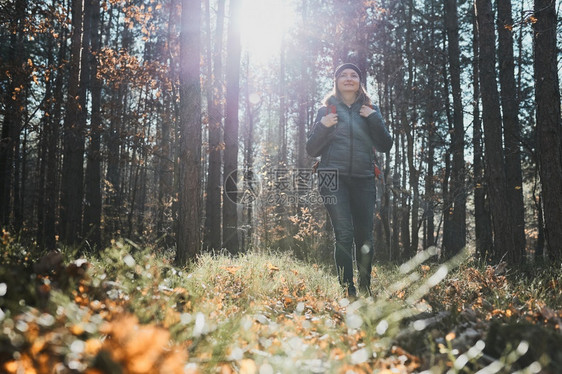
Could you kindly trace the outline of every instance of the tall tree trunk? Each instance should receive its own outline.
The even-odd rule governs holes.
[[[495,66],[495,44],[494,19],[490,0],[475,0],[479,40],[479,71],[482,99],[482,108],[484,132],[485,155],[490,202],[494,235],[494,256],[496,260],[502,259],[513,247],[513,237],[509,219],[510,211],[507,198],[507,184],[505,171],[502,138],[502,122]]]
[[[53,250],[56,248],[56,239],[57,229],[56,224],[58,215],[57,214],[58,199],[60,190],[60,154],[59,150],[61,121],[60,121],[62,110],[65,69],[57,69],[54,81],[54,100],[50,114],[50,116],[53,120],[51,128],[48,138],[48,155],[46,175],[45,216],[45,240],[44,245],[46,249]],[[58,65],[62,64],[62,61],[66,60],[68,50],[65,43],[61,43],[57,61]],[[61,31],[62,36],[62,40],[67,40],[67,32],[65,27]]]
[[[427,148],[427,172],[425,178],[425,197],[426,195],[425,220],[424,240],[423,244],[425,248],[435,245],[435,225],[434,220],[435,212],[434,197],[435,193],[434,186],[435,181],[434,174],[435,154],[436,136],[436,128],[433,117],[433,105],[432,105],[427,118],[428,133]]]
[[[83,160],[85,153],[85,145],[88,115],[87,93],[91,88],[91,66],[92,62],[91,53],[91,44],[92,30],[91,26],[92,20],[92,7],[88,0],[83,0],[82,31],[82,45],[80,61],[79,105],[79,125],[82,129],[84,137],[82,148]],[[82,166],[83,179],[82,194],[81,200],[83,201],[83,214],[85,211],[86,206],[85,201],[85,173],[84,166]],[[80,231],[80,238],[86,239],[86,233],[82,216]]]
[[[404,223],[404,227],[403,231],[405,234],[406,221],[409,226],[411,221],[411,234],[408,245],[405,242],[405,259],[411,258],[417,253],[419,241],[418,231],[419,221],[419,208],[420,204],[419,195],[419,180],[420,170],[415,164],[414,155],[414,151],[416,140],[416,128],[409,124],[415,124],[418,122],[417,115],[417,97],[411,94],[414,90],[415,73],[414,56],[412,49],[413,39],[413,26],[412,21],[414,12],[416,11],[414,1],[410,0],[408,7],[406,41],[405,50],[407,61],[408,76],[405,93],[405,101],[409,108],[409,115],[404,111],[402,117],[402,125],[405,131],[406,141],[406,156],[408,167],[408,181],[409,187],[407,190],[411,191],[411,219],[408,217]]]
[[[394,171],[392,179],[393,202],[392,207],[392,226],[393,228],[392,233],[390,257],[389,260],[400,260],[400,219],[401,221],[400,213],[401,187],[400,182],[401,178],[400,169],[401,160],[400,147],[400,136],[399,131],[396,131],[394,135],[394,145],[395,155],[394,160],[395,162],[394,167]]]
[[[399,135],[400,140],[401,152],[402,153],[400,167],[402,171],[401,174],[401,185],[400,192],[401,190],[400,201],[401,205],[400,230],[400,239],[402,247],[402,253],[401,260],[406,261],[411,257],[411,252],[410,215],[411,211],[410,204],[410,198],[408,186],[408,175],[407,164],[408,160],[407,153],[406,136],[404,131]]]
[[[91,246],[100,250],[102,245],[101,238],[101,213],[102,208],[101,181],[101,131],[102,127],[101,104],[101,99],[102,87],[101,82],[97,77],[97,69],[98,67],[96,55],[100,52],[101,33],[100,32],[100,4],[99,0],[89,0],[88,5],[91,9],[91,49],[89,54],[87,54],[90,64],[91,100],[91,120],[89,136],[89,148],[87,154],[87,162],[85,178],[85,198],[84,229],[85,237],[90,242]]]
[[[449,70],[451,82],[451,89],[453,100],[453,131],[451,134],[451,146],[452,162],[450,192],[452,196],[452,214],[448,227],[451,234],[447,236],[451,240],[444,244],[446,257],[451,257],[458,253],[466,244],[466,201],[464,155],[464,131],[462,97],[460,73],[461,73],[460,58],[459,35],[459,28],[457,12],[457,0],[446,0],[444,5],[445,11],[445,22],[447,33]]]
[[[556,2],[552,0],[535,0],[534,5],[536,21],[534,25],[534,65],[536,106],[536,122],[537,150],[541,182],[546,243],[550,259],[559,262],[562,256],[562,231],[560,227],[562,223],[562,182],[561,129],[562,125],[560,103],[560,93],[557,68],[557,35]]]
[[[279,115],[278,138],[278,143],[279,147],[278,152],[278,165],[281,167],[287,167],[287,104],[286,73],[286,57],[285,44],[283,40],[280,48],[279,69]],[[278,208],[282,208],[280,205]]]
[[[450,243],[455,240],[452,237],[453,230],[450,229],[453,211],[453,198],[450,185],[451,167],[451,154],[452,148],[448,147],[444,153],[444,162],[445,166],[441,176],[442,184],[443,205],[442,212],[443,217],[442,220],[443,231],[442,238],[442,247],[450,247]],[[443,85],[443,96],[445,99],[445,110],[448,133],[452,134],[454,131],[454,118],[451,110],[450,95],[450,87],[446,59],[444,59],[442,67]],[[443,52],[446,56],[445,38],[443,38]]]
[[[38,146],[39,150],[39,176],[37,185],[38,191],[36,195],[37,217],[37,243],[42,247],[44,247],[45,241],[45,203],[47,191],[46,190],[46,175],[48,155],[48,142],[49,134],[52,130],[53,119],[50,116],[50,104],[53,99],[53,91],[52,82],[50,79],[45,85],[45,100],[42,106],[42,110],[47,114],[42,117],[41,122],[42,128],[39,137],[39,142]],[[53,67],[54,54],[49,56],[46,66]],[[52,51],[54,43],[53,43],[52,39],[48,41],[48,48]]]
[[[120,113],[120,108],[127,105],[126,91],[126,87],[124,84],[117,87],[113,86],[110,115],[111,120],[109,125],[109,129],[105,133],[105,143],[107,147],[107,163],[105,181],[106,179],[106,211],[105,215],[107,218],[104,226],[106,231],[111,235],[118,233],[121,228],[119,223],[121,208],[121,188],[120,177],[121,173],[120,166],[120,147],[121,139],[122,117]]]
[[[82,60],[83,14],[83,5],[82,0],[72,0],[72,28],[70,65],[66,111],[64,122],[64,147],[62,177],[61,216],[61,238],[67,245],[76,245],[80,237],[82,218],[83,181],[84,133],[82,111],[86,109],[81,104],[83,91],[80,80],[80,75]]]
[[[381,198],[381,204],[378,206],[380,214],[375,213],[375,234],[377,239],[375,243],[375,253],[382,253],[381,260],[391,261],[393,256],[391,224],[391,191],[392,181],[390,177],[391,166],[390,168],[391,155],[389,153],[385,159],[384,172],[382,181],[377,186],[377,193]],[[391,120],[392,110],[392,89],[389,83],[390,72],[394,69],[393,64],[391,59],[389,35],[389,24],[387,21],[388,16],[385,12],[382,16],[381,25],[383,56],[382,62],[381,79],[382,84],[379,104],[383,113],[386,123],[391,124],[395,122]],[[386,5],[383,0],[380,5],[384,8]],[[395,153],[397,148],[395,143]],[[397,200],[393,198],[393,203]]]
[[[24,216],[24,209],[26,194],[27,162],[27,157],[28,155],[27,148],[29,129],[25,124],[28,123],[27,112],[24,109],[23,118],[23,124],[21,133],[21,146],[18,150],[17,156],[15,160],[14,189],[14,228],[18,233],[25,226]],[[27,101],[27,93],[26,98],[23,102]]]
[[[53,71],[49,79],[45,84],[45,99],[42,105],[43,114],[42,121],[42,129],[40,141],[41,146],[39,186],[40,190],[37,196],[37,241],[40,247],[50,250],[55,250],[55,220],[54,212],[56,201],[56,192],[55,181],[58,174],[57,163],[57,145],[60,110],[56,111],[57,105],[60,109],[59,99],[62,101],[62,69],[56,68],[64,58],[65,43],[61,43],[58,52],[55,48],[55,38],[51,36],[48,40],[47,49],[53,52],[48,56],[47,65]],[[60,40],[66,40],[66,34],[60,29],[56,29],[61,32]]]
[[[175,148],[172,143],[172,130],[176,121],[178,116],[174,116],[175,108],[174,92],[167,87],[167,82],[163,82],[160,89],[163,93],[163,105],[161,113],[162,117],[159,140],[160,140],[158,168],[159,168],[158,179],[157,229],[158,237],[162,237],[169,246],[173,245],[171,231],[173,231],[171,226],[169,217],[173,216],[173,210],[174,183],[173,172],[175,159],[171,150]],[[178,0],[170,1],[168,20],[168,27],[166,35],[163,38],[170,40],[173,34],[173,25],[178,23],[176,12]],[[174,76],[174,65],[173,60],[168,63],[168,56],[170,56],[171,52],[169,43],[161,41],[162,50],[159,55],[161,64],[168,65],[171,72],[171,76]]]
[[[307,90],[304,83],[298,91],[298,95],[297,126],[297,168],[303,169],[307,167],[306,163],[307,157],[305,148],[306,144],[306,137],[308,121],[308,113],[310,110],[310,102]],[[300,71],[301,83],[306,82],[307,74],[306,62],[301,62]]]
[[[438,137],[436,121],[438,111],[441,106],[440,98],[435,94],[439,92],[439,70],[430,67],[427,73],[427,82],[428,86],[426,92],[429,93],[425,110],[424,118],[427,134],[426,144],[427,150],[424,154],[424,157],[427,161],[427,170],[424,181],[425,187],[425,195],[423,244],[423,248],[427,248],[436,245],[435,230],[435,208],[436,204],[435,175],[434,171],[435,165],[435,152],[438,142]],[[430,25],[429,38],[428,44],[438,50],[438,25],[434,22]],[[436,14],[436,9],[437,1],[431,1],[430,4],[426,4],[426,10],[432,14]],[[438,64],[433,65],[438,67]]]
[[[486,261],[488,255],[492,253],[493,241],[491,227],[492,227],[489,209],[489,205],[487,201],[487,185],[485,181],[483,163],[482,128],[480,113],[480,96],[479,75],[478,60],[479,52],[478,43],[479,45],[476,17],[473,7],[473,61],[472,65],[473,69],[473,155],[474,192],[475,226],[475,243],[477,256],[480,261]]]
[[[221,178],[222,155],[223,145],[222,141],[223,91],[223,65],[222,61],[223,47],[223,36],[225,9],[225,0],[219,0],[217,5],[216,26],[214,36],[214,43],[211,43],[211,34],[209,25],[208,47],[209,51],[212,55],[208,62],[209,72],[210,89],[208,93],[208,114],[209,118],[208,129],[209,146],[208,167],[208,177],[206,195],[206,207],[205,233],[204,238],[205,242],[204,246],[211,250],[218,250],[221,246]],[[208,24],[211,18],[209,13],[208,18]]]
[[[228,30],[227,57],[226,82],[226,111],[224,131],[225,148],[224,153],[224,174],[225,180],[224,185],[225,195],[223,198],[223,246],[229,251],[234,254],[239,253],[238,226],[238,219],[236,197],[238,173],[238,144],[239,122],[238,112],[239,108],[239,87],[241,52],[240,27],[240,14],[241,0],[232,0],[230,4],[230,20]]]
[[[504,129],[505,161],[508,198],[511,210],[510,219],[514,237],[513,238],[514,245],[509,252],[510,262],[518,263],[524,260],[525,240],[525,234],[523,190],[520,150],[520,140],[521,134],[518,117],[519,111],[517,99],[517,89],[515,80],[514,65],[513,40],[511,28],[513,24],[511,4],[511,0],[497,0],[498,16],[497,23],[499,39],[498,55],[499,67],[499,74],[501,89],[501,100]]]
[[[9,55],[11,59],[8,63],[11,78],[5,92],[3,102],[7,103],[5,110],[8,115],[4,114],[0,142],[0,226],[8,228],[11,222],[11,215],[19,203],[18,198],[16,172],[14,165],[19,153],[19,140],[24,118],[23,114],[26,79],[24,70],[25,60],[25,51],[23,47],[23,42],[25,35],[25,20],[27,8],[27,0],[16,0],[11,29],[15,31],[9,36]]]
[[[200,200],[201,160],[201,145],[202,140],[201,125],[201,99],[200,74],[200,55],[201,51],[200,40],[201,2],[194,0],[182,0],[180,55],[180,101],[181,105],[180,118],[180,150],[178,170],[179,190],[177,248],[176,263],[184,265],[199,253],[201,246],[200,223],[201,204]]]
[[[536,192],[539,190],[539,170],[538,165],[535,169],[534,182],[532,190],[532,196],[536,211],[537,229],[537,236],[536,243],[534,247],[534,259],[535,263],[539,263],[544,262],[545,256],[545,248],[544,217],[541,194]]]
[[[399,231],[399,238],[400,250],[398,259],[405,261],[411,257],[411,236],[410,231],[411,195],[412,191],[409,186],[410,174],[416,171],[407,169],[410,162],[408,150],[413,141],[412,127],[410,126],[408,113],[412,110],[411,102],[412,96],[411,89],[413,85],[413,67],[411,49],[413,31],[412,26],[413,7],[411,1],[401,2],[397,10],[399,19],[405,24],[396,33],[396,43],[401,46],[399,52],[401,56],[396,60],[401,64],[400,75],[395,83],[397,87],[396,94],[398,98],[395,104],[394,112],[399,123],[398,132],[395,136],[398,140],[395,167],[400,170],[399,175],[398,198],[399,219],[394,223],[395,229]]]
[[[310,74],[311,70],[315,70],[314,55],[309,53],[309,49],[305,42],[301,41],[296,52],[299,60],[296,63],[297,69],[299,76],[298,84],[296,88],[298,100],[297,119],[297,168],[303,169],[311,166],[306,151],[307,130],[309,129],[310,119],[310,115],[314,110],[311,98],[311,90],[314,86],[315,78]],[[302,24],[305,25],[311,16],[311,7],[308,1],[302,1],[300,10]]]
[[[246,79],[244,81],[245,101],[246,105],[245,112],[246,118],[244,136],[244,173],[243,177],[245,189],[247,186],[251,188],[255,186],[254,161],[254,130],[255,124],[256,103],[252,103],[249,79],[249,59],[247,59],[245,75]],[[245,215],[245,222],[246,230],[244,230],[243,247],[246,248],[251,245],[254,229],[253,231],[252,219],[254,214],[253,209],[253,200],[255,196],[252,195],[243,200],[243,204]],[[252,189],[251,193],[258,192]]]

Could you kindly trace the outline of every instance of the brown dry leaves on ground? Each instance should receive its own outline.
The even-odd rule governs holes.
[[[541,351],[533,351],[534,338],[549,331],[549,345],[558,343],[562,312],[542,300],[511,286],[507,276],[495,267],[482,268],[464,267],[452,273],[420,298],[412,301],[412,286],[395,287],[401,275],[388,276],[382,267],[374,268],[376,298],[351,301],[343,298],[332,276],[315,265],[298,264],[286,256],[250,255],[235,259],[224,256],[205,256],[189,271],[180,271],[150,255],[129,256],[127,247],[122,247],[114,257],[119,264],[112,268],[105,263],[75,262],[36,276],[37,294],[48,295],[48,303],[22,308],[16,315],[4,309],[0,323],[0,368],[5,373],[135,373],[269,373],[284,372],[315,373],[409,373],[431,369],[442,372],[454,367],[456,371],[475,372],[500,360],[505,371],[526,367],[535,372],[561,362],[546,347]],[[413,270],[418,285],[429,281],[436,274],[428,265],[418,265]],[[538,326],[537,331],[515,336],[508,335],[510,325]],[[560,294],[559,280],[553,279],[542,288],[555,297]],[[516,357],[501,361],[515,351]]]

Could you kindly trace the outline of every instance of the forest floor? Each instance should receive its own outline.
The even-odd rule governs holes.
[[[204,254],[184,270],[174,267],[165,254],[141,248],[133,243],[118,241],[99,255],[71,261],[54,252],[35,260],[18,244],[3,242],[0,270],[0,372],[13,373],[322,373],[472,373],[562,373],[562,307],[561,270],[552,269],[511,270],[504,266],[477,266],[462,256],[446,264],[436,263],[427,251],[403,266],[379,265],[373,269],[373,297],[350,300],[345,298],[332,273],[321,265],[303,263],[286,254],[255,251],[235,257],[222,254]]]

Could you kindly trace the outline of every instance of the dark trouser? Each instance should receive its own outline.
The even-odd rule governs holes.
[[[374,177],[352,177],[339,175],[337,188],[333,191],[325,186],[320,186],[320,193],[324,200],[324,204],[328,211],[334,231],[336,241],[335,246],[335,259],[340,285],[355,290],[353,279],[353,246],[355,242],[356,257],[359,273],[359,287],[361,291],[370,293],[370,279],[373,255],[373,234],[374,210],[376,197],[375,182]]]

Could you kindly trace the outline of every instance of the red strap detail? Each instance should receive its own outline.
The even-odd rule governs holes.
[[[376,178],[380,178],[379,177],[382,173],[381,169],[378,166],[375,159],[374,168],[374,173]],[[374,153],[375,153],[376,153],[376,147],[375,149],[374,145],[372,148]],[[376,154],[375,155],[376,158]]]
[[[336,114],[337,110],[335,105],[329,105],[329,109],[330,113],[335,114]]]

